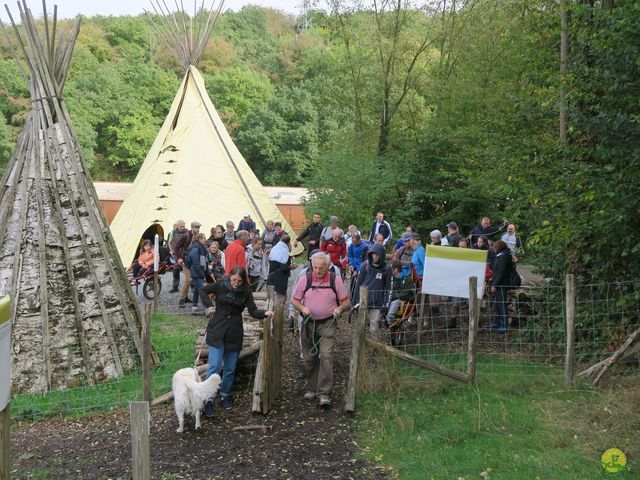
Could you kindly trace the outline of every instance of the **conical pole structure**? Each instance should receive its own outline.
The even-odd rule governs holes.
[[[0,186],[0,224],[7,226],[0,236],[0,292],[10,292],[15,302],[12,314],[13,328],[12,383],[15,391],[49,391],[121,376],[140,362],[140,314],[80,151],[62,95],[74,45],[79,32],[79,20],[70,28],[57,33],[57,6],[50,24],[44,0],[44,28],[40,29],[24,0],[18,4],[20,26],[6,5],[17,48],[11,47],[28,81],[31,93],[32,108]],[[3,34],[9,39],[7,29],[2,25]]]

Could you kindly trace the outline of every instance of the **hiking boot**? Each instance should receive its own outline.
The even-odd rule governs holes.
[[[320,407],[325,408],[327,408],[331,406],[331,401],[329,396],[327,395],[320,395],[319,398],[319,403]]]
[[[173,288],[169,290],[169,293],[175,293],[179,291],[179,288],[177,287],[171,287]]]
[[[457,319],[455,318],[448,318],[446,324],[446,328],[448,329],[452,329],[456,327],[457,323]]]
[[[226,397],[221,397],[221,404],[223,409],[226,410],[231,410],[233,407],[233,401],[231,397],[229,396],[224,396]]]
[[[184,299],[180,299],[178,304],[178,308],[184,308],[185,306],[185,301]]]
[[[184,302],[187,303],[192,303],[192,299],[188,298],[190,297],[185,297]]]
[[[314,400],[316,396],[315,392],[309,391],[308,391],[304,394],[303,398],[308,401]]]
[[[214,405],[213,399],[209,398],[205,404],[204,412],[206,417],[210,418],[214,417],[215,414]]]

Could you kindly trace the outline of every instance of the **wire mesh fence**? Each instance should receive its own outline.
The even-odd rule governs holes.
[[[488,375],[549,376],[562,377],[566,350],[566,291],[564,285],[525,286],[509,292],[506,310],[507,324],[506,333],[495,327],[499,319],[499,306],[495,295],[488,291],[479,303],[479,325],[476,343],[478,376]],[[369,315],[366,335],[415,357],[458,372],[467,372],[469,344],[469,302],[461,297],[439,297],[417,294],[410,301],[402,303],[395,314]],[[581,285],[576,288],[575,313],[575,351],[576,373],[608,357],[622,345],[632,332],[640,327],[640,281]],[[125,407],[129,401],[143,399],[143,384],[140,364],[121,378],[100,382],[95,385],[81,385],[45,394],[22,392],[12,396],[12,416],[16,419],[36,420],[57,415],[79,415]],[[178,310],[162,306],[153,314],[151,322],[152,345],[158,361],[152,368],[153,398],[171,391],[171,378],[178,369],[193,366],[196,354],[196,343],[206,327],[208,320],[203,310],[193,312],[190,307]],[[431,374],[418,367],[394,360],[379,349],[365,348],[369,370],[374,371],[392,364],[391,376],[400,375],[417,382],[426,381]],[[258,356],[253,354],[240,363],[234,388],[247,391],[251,388]],[[245,319],[245,347],[261,339],[261,321]],[[620,374],[638,370],[638,355],[625,358],[615,368]],[[377,322],[375,332],[369,331],[372,320]],[[200,363],[207,363],[205,347]],[[348,364],[334,367],[348,369]]]
[[[126,373],[123,377],[99,382],[94,385],[79,385],[59,391],[53,391],[45,394],[24,392],[13,395],[11,399],[11,413],[14,420],[37,420],[60,415],[80,415],[126,407],[129,401],[143,400],[143,389],[142,366],[140,361],[135,368]],[[168,313],[160,309],[151,316],[151,338],[154,352],[157,362],[151,367],[152,399],[171,391],[172,375],[179,369],[194,366],[197,350],[196,344],[204,331],[208,320],[203,311],[193,314],[190,308],[182,311]],[[238,365],[234,388],[241,390],[248,390],[252,383],[257,356],[252,355],[241,360]],[[258,334],[257,322],[246,322],[250,335],[245,339],[252,343]],[[198,363],[207,363],[206,347]]]

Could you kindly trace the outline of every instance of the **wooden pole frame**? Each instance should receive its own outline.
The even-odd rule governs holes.
[[[132,476],[133,480],[151,480],[151,475],[150,434],[150,426],[149,403],[145,401],[141,402],[132,401],[129,405],[131,429],[132,467]]]
[[[143,388],[143,399],[147,402],[151,402],[152,398],[151,357],[152,353],[151,338],[151,333],[150,329],[151,325],[152,307],[150,303],[145,303],[142,318],[142,329],[141,333],[142,343],[142,366]]]
[[[479,301],[477,297],[477,292],[478,278],[474,276],[469,278],[469,322],[468,345],[467,373],[469,382],[474,381],[476,376],[477,348],[477,343],[479,316],[480,310],[479,305]]]

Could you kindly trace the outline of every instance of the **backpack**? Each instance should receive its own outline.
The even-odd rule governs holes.
[[[331,271],[329,273],[330,277],[328,286],[324,285],[316,286],[312,286],[312,273],[314,273],[310,270],[305,273],[306,279],[306,285],[304,291],[303,289],[302,298],[306,297],[305,296],[307,291],[312,288],[315,289],[325,289],[330,288],[334,292],[336,300],[336,305],[339,307],[340,303],[335,285],[335,281],[336,277],[335,273]]]

